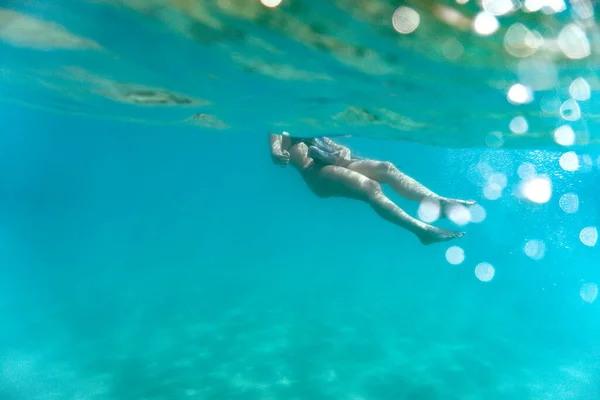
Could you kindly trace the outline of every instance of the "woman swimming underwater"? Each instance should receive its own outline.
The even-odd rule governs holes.
[[[446,198],[438,195],[407,175],[403,173],[390,162],[367,159],[353,156],[348,148],[337,143],[328,138],[299,138],[283,134],[270,134],[270,142],[272,161],[284,167],[289,163],[296,168],[313,193],[322,198],[331,197],[342,197],[355,199],[368,203],[379,216],[415,234],[424,245],[462,237],[465,233],[435,227],[413,218],[384,195],[381,185],[387,184],[396,192],[407,199],[419,202],[428,199],[439,202],[442,210],[451,204],[473,205],[475,201]]]

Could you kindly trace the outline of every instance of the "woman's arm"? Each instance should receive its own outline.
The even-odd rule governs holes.
[[[330,139],[325,137],[323,137],[323,141],[329,146],[335,150],[339,152],[338,157],[343,160],[347,162],[350,162],[351,158],[351,154],[350,149],[342,145],[336,143]]]
[[[278,164],[283,167],[289,163],[290,155],[288,151],[282,148],[283,139],[282,135],[270,134],[270,145],[272,161],[276,164]]]
[[[313,160],[317,160],[324,164],[329,165],[338,165],[338,159],[339,155],[337,153],[332,153],[326,152],[320,149],[315,146],[310,146],[308,149],[308,157],[312,158]]]

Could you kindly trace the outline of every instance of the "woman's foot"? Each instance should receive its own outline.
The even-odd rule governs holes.
[[[464,232],[453,231],[440,228],[433,227],[418,233],[417,234],[421,243],[425,245],[429,245],[434,243],[447,241],[458,238],[464,236]]]

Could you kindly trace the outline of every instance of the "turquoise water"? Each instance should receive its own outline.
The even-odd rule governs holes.
[[[2,117],[9,129],[2,136],[3,209],[1,363],[0,387],[6,399],[593,399],[598,397],[598,306],[582,301],[580,289],[585,282],[598,282],[597,251],[580,243],[579,230],[597,222],[596,191],[598,171],[567,173],[558,167],[558,154],[532,151],[453,150],[348,138],[345,143],[377,158],[390,160],[440,193],[477,199],[488,215],[482,223],[467,225],[465,239],[424,248],[408,233],[379,220],[366,205],[343,199],[320,200],[311,195],[295,171],[271,166],[264,137],[257,135],[208,135],[191,128],[176,130],[125,123],[94,121],[6,107]],[[506,195],[495,201],[485,200],[480,187],[470,181],[469,166],[482,161],[508,176],[507,194],[518,181],[515,169],[522,162],[535,162],[540,173],[547,173],[554,182],[552,200],[539,206]],[[558,198],[568,190],[579,194],[579,212],[568,216],[559,207]],[[525,256],[523,246],[530,239],[543,239],[547,248],[539,262]],[[497,269],[493,280],[486,283],[477,280],[473,270],[479,262],[489,262]],[[450,244],[464,248],[465,261],[452,267],[444,257]],[[399,201],[412,213],[418,207]]]
[[[392,15],[399,4],[385,0],[336,0],[332,3],[297,0],[283,1],[280,6],[269,10],[257,0],[122,0],[31,2],[11,0],[0,11],[0,40],[4,57],[0,66],[0,102],[98,119],[134,121],[177,128],[188,125],[233,132],[287,130],[309,136],[348,133],[356,136],[399,140],[458,148],[487,146],[499,133],[506,148],[557,148],[551,133],[564,121],[560,106],[572,96],[570,86],[575,79],[582,78],[590,91],[600,90],[597,73],[600,34],[592,9],[584,19],[579,7],[571,6],[561,13],[529,12],[522,10],[499,18],[499,28],[493,35],[479,35],[471,29],[481,8],[473,0],[461,6],[452,0],[402,2],[418,11],[422,21],[412,35],[399,35],[392,26]],[[596,143],[599,118],[596,96],[577,103],[579,118],[568,117],[580,145]],[[506,44],[514,24],[525,24],[531,35],[541,35],[544,44],[532,49],[520,35],[512,47]],[[533,92],[521,105],[508,102],[509,90],[520,83]],[[529,129],[515,133],[508,127],[515,116],[525,117]],[[574,24],[580,27],[582,38],[563,29]],[[530,50],[527,57],[513,56],[513,47]],[[574,50],[591,52],[587,57],[572,59]],[[585,7],[591,3],[587,0],[577,0]],[[488,3],[512,0],[484,0]]]
[[[5,7],[57,23],[97,44],[60,36],[52,26],[39,28],[48,35],[26,36],[27,29],[10,31],[1,13],[0,164],[0,400],[165,400],[170,399],[251,400],[477,400],[594,400],[600,398],[600,311],[597,236],[600,153],[594,142],[595,71],[583,63],[560,75],[554,88],[535,92],[535,101],[520,106],[508,103],[506,89],[521,78],[502,59],[492,65],[482,38],[459,32],[467,59],[445,62],[403,43],[406,58],[391,62],[403,70],[370,70],[329,50],[337,48],[320,37],[322,53],[302,44],[308,37],[273,34],[279,17],[237,20],[230,14],[210,14],[240,31],[191,26],[177,12],[165,12],[163,1],[143,3],[129,0],[121,8],[109,2],[11,3]],[[298,132],[348,132],[357,136],[339,140],[361,156],[389,161],[442,196],[475,199],[486,212],[462,227],[446,219],[434,225],[466,231],[464,239],[424,247],[412,235],[378,218],[367,205],[347,199],[321,199],[313,196],[295,170],[272,165],[265,136],[270,128]],[[581,101],[582,118],[570,122],[556,109],[540,112],[545,95],[567,100],[570,80],[585,75],[593,91],[590,102]],[[258,62],[247,63],[248,54],[264,57],[241,32],[255,30],[255,37],[287,50],[272,56],[313,76],[283,68],[274,73]],[[354,33],[343,40],[360,41],[366,21],[333,12],[330,20]],[[560,147],[555,143],[554,128],[569,123],[574,127],[577,147]],[[508,125],[514,116],[526,116],[530,129],[526,134],[511,133]],[[478,279],[475,269],[486,262],[496,271],[489,283]],[[454,245],[464,250],[464,261],[452,266],[445,253]],[[319,11],[304,7],[280,11],[308,19]],[[420,207],[385,191],[413,216]],[[244,69],[224,56],[245,53]],[[174,20],[182,33],[194,28],[195,38],[173,34]],[[381,42],[377,51],[387,52],[395,42]],[[545,35],[555,27],[547,16]],[[532,177],[541,179],[541,186],[531,185]]]

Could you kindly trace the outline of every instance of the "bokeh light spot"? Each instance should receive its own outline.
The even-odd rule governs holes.
[[[514,23],[507,31],[504,37],[504,46],[507,52],[513,56],[518,57],[528,57],[534,54],[537,50],[537,49],[543,45],[544,40],[540,33],[536,31],[531,31],[524,25],[520,23]]]
[[[524,162],[526,163],[523,163],[518,167],[517,172],[520,178],[524,180],[532,177],[536,175],[536,170],[534,165],[530,163]]]
[[[479,204],[475,204],[471,206],[469,210],[471,215],[471,222],[475,223],[479,223],[484,221],[486,217],[486,212],[484,208],[480,205]]]
[[[533,99],[533,94],[531,90],[527,87],[521,84],[514,84],[509,90],[507,94],[508,101],[514,104],[525,104],[531,102]]]
[[[552,191],[551,183],[548,177],[542,176],[537,176],[527,180],[523,182],[521,191],[523,196],[527,199],[535,203],[541,204],[549,201],[551,197]]]
[[[531,12],[536,12],[542,10],[547,14],[558,13],[563,11],[567,8],[563,0],[525,0],[524,4],[526,11]]]
[[[586,173],[591,171],[593,166],[593,161],[590,155],[588,154],[583,154],[580,158],[580,166],[579,171]]]
[[[500,147],[503,145],[504,141],[503,136],[501,132],[490,132],[486,137],[486,142],[487,146],[492,147]]]
[[[561,106],[559,111],[562,118],[568,121],[576,121],[580,119],[581,115],[581,111],[579,106],[577,102],[573,99],[567,99]]]
[[[441,210],[441,206],[439,201],[429,198],[425,198],[420,204],[417,212],[420,219],[425,222],[430,223],[435,221],[440,218]]]
[[[522,116],[515,116],[511,121],[509,125],[509,127],[512,132],[516,134],[522,134],[528,131],[528,123],[526,119]]]
[[[569,92],[572,98],[579,101],[585,101],[589,99],[591,95],[591,90],[589,85],[587,81],[580,77],[571,82],[569,89]]]
[[[261,0],[261,3],[265,6],[271,8],[273,8],[278,6],[281,4],[282,0]]]
[[[408,34],[414,32],[417,28],[420,22],[420,17],[418,13],[413,9],[405,6],[401,6],[395,10],[392,18],[392,22],[394,29],[398,32],[402,34]]]
[[[479,12],[473,21],[473,28],[476,33],[483,36],[488,36],[492,34],[497,31],[499,27],[499,23],[496,17],[488,11]]]
[[[448,262],[453,265],[458,265],[462,263],[464,261],[465,257],[464,250],[461,248],[457,246],[453,246],[449,248],[448,248],[445,254],[445,256]]]
[[[563,194],[559,200],[559,205],[561,209],[565,212],[570,214],[575,213],[578,211],[579,204],[579,200],[577,194],[571,193]]]
[[[484,187],[483,192],[484,197],[488,199],[489,200],[495,200],[499,199],[502,195],[503,188],[499,185],[496,183],[490,183]]]
[[[590,303],[594,302],[598,295],[598,288],[597,284],[593,283],[586,283],[581,287],[580,291],[580,295],[583,301]]]
[[[563,170],[571,172],[575,171],[579,169],[579,161],[578,157],[576,153],[572,151],[565,153],[560,157],[559,162],[560,165]]]
[[[583,20],[593,18],[594,14],[594,6],[592,3],[592,0],[578,0],[576,1],[571,1],[571,5],[573,9],[578,17]],[[597,1],[593,1],[595,3]]]
[[[529,240],[524,247],[524,251],[527,256],[534,260],[540,260],[544,257],[545,251],[545,242],[538,240]]]
[[[493,169],[490,165],[483,161],[479,162],[478,161],[477,167],[480,173],[483,178],[487,179],[494,173]]]
[[[488,183],[497,185],[502,189],[504,189],[507,185],[507,178],[505,174],[501,173],[494,173],[488,177]]]
[[[484,10],[495,16],[501,16],[509,13],[512,11],[514,11],[517,5],[511,0],[482,0],[482,5]]]
[[[451,204],[446,207],[445,212],[449,219],[456,224],[461,226],[469,223],[471,219],[471,215],[467,207],[461,204]]]
[[[598,233],[596,227],[591,226],[593,227],[587,227],[581,230],[579,237],[581,242],[585,245],[590,247],[594,247],[596,244],[598,237]]]
[[[554,131],[554,138],[557,144],[564,146],[572,146],[575,142],[575,134],[571,126],[567,125],[563,125],[559,127]]]
[[[495,274],[495,270],[493,266],[490,264],[485,262],[481,262],[483,263],[478,264],[475,269],[475,274],[477,278],[481,281],[486,282],[488,282],[492,280]]]
[[[447,58],[451,60],[455,60],[459,58],[464,52],[464,47],[456,38],[452,37],[447,39],[442,46],[442,54]]]
[[[586,33],[577,24],[572,23],[563,27],[558,37],[558,44],[565,56],[571,59],[581,59],[591,55],[591,48]]]

